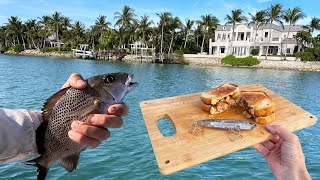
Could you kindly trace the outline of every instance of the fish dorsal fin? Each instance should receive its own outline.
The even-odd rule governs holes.
[[[67,91],[68,90],[71,88],[69,87],[62,89],[53,95],[48,99],[44,105],[43,109],[42,110],[42,115],[43,121],[47,121],[50,116],[51,112],[52,112],[53,108],[59,100]]]
[[[82,108],[70,114],[70,116],[79,116],[91,114],[97,113],[101,113],[99,111],[101,103],[101,101],[99,99],[95,99],[92,104]]]
[[[78,163],[80,154],[74,154],[72,155],[71,155],[62,159],[58,160],[58,163],[63,167],[69,172],[71,172],[77,168]]]

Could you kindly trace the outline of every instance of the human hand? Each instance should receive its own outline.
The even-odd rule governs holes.
[[[123,123],[122,116],[128,114],[128,107],[124,104],[116,104],[109,107],[107,111],[108,114],[93,114],[88,116],[87,122],[74,121],[71,125],[71,129],[68,133],[69,137],[74,141],[91,148],[96,147],[104,140],[108,139],[110,137],[110,133],[107,128],[111,127],[112,128],[120,128]],[[61,88],[72,87],[78,89],[82,89],[86,87],[87,83],[85,82],[80,74],[72,74],[67,81]]]
[[[304,156],[299,139],[295,134],[291,133],[285,129],[280,127],[279,125],[266,125],[266,128],[271,134],[276,135],[273,139],[264,142],[253,146],[259,152],[264,156],[269,167],[276,179],[311,179],[311,178],[306,168]]]

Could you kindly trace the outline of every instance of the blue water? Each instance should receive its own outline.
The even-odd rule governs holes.
[[[274,179],[262,156],[251,147],[166,176],[160,174],[139,106],[139,102],[152,99],[181,95],[205,91],[215,86],[228,82],[240,85],[259,83],[320,118],[320,72],[312,72],[244,68],[212,67],[152,64],[78,60],[43,57],[35,57],[4,55],[0,55],[0,107],[19,109],[23,108],[40,110],[46,99],[59,90],[71,73],[76,72],[80,73],[85,77],[110,72],[122,71],[135,74],[134,80],[139,82],[140,86],[126,96],[125,101],[129,105],[130,113],[124,119],[125,124],[119,129],[111,129],[111,137],[96,149],[88,149],[81,154],[80,163],[77,170],[68,174],[64,169],[56,164],[51,168],[48,174],[48,179],[182,179]],[[319,123],[311,127],[296,132],[300,139],[305,156],[307,167],[313,179],[320,179],[320,136]],[[4,164],[0,166],[0,179],[35,179],[36,168],[15,163]]]

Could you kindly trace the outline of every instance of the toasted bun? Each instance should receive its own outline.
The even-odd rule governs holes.
[[[275,108],[271,98],[264,92],[260,91],[242,91],[240,97],[240,106],[244,107],[246,109],[251,109],[251,111],[248,111],[254,116],[267,116],[274,112]]]
[[[255,117],[255,121],[259,124],[266,124],[271,122],[275,120],[275,113],[274,112],[270,114],[271,115],[260,117]]]
[[[235,94],[239,94],[240,91],[238,86],[233,84],[226,83],[221,85],[220,86],[208,91],[202,93],[201,96],[201,101],[204,103],[209,105],[209,104],[213,105],[219,101],[221,99],[226,97],[230,95],[231,96]]]
[[[207,112],[210,112],[211,106],[212,105],[202,104],[202,109]]]
[[[265,92],[261,91],[241,91],[237,85],[227,83],[208,91],[201,94],[201,100],[204,104],[202,105],[202,109],[207,112],[210,112],[210,114],[217,114],[228,111],[231,108],[238,106],[244,107],[244,113],[243,113],[246,118],[253,118],[259,124],[266,124],[271,122],[275,120],[275,106],[272,100]]]

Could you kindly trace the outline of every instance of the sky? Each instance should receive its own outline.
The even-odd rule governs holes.
[[[171,12],[174,16],[178,16],[184,23],[186,18],[193,20],[199,20],[202,15],[210,14],[218,18],[221,24],[225,24],[225,18],[226,14],[230,14],[231,10],[238,9],[243,9],[244,15],[248,16],[248,13],[254,13],[257,11],[269,8],[273,4],[279,3],[283,5],[284,9],[300,7],[307,17],[296,24],[305,25],[309,23],[312,17],[320,17],[320,0],[147,0],[90,0],[37,0],[0,0],[0,26],[5,24],[10,16],[17,16],[23,21],[30,19],[36,19],[44,15],[51,15],[56,11],[61,12],[63,15],[71,18],[73,22],[79,21],[85,24],[88,29],[95,21],[99,15],[103,15],[107,16],[107,20],[113,24],[115,23],[114,16],[114,12],[122,12],[123,7],[126,5],[134,9],[134,12],[139,20],[142,15],[148,15],[155,24],[159,22],[159,19],[156,13]]]

